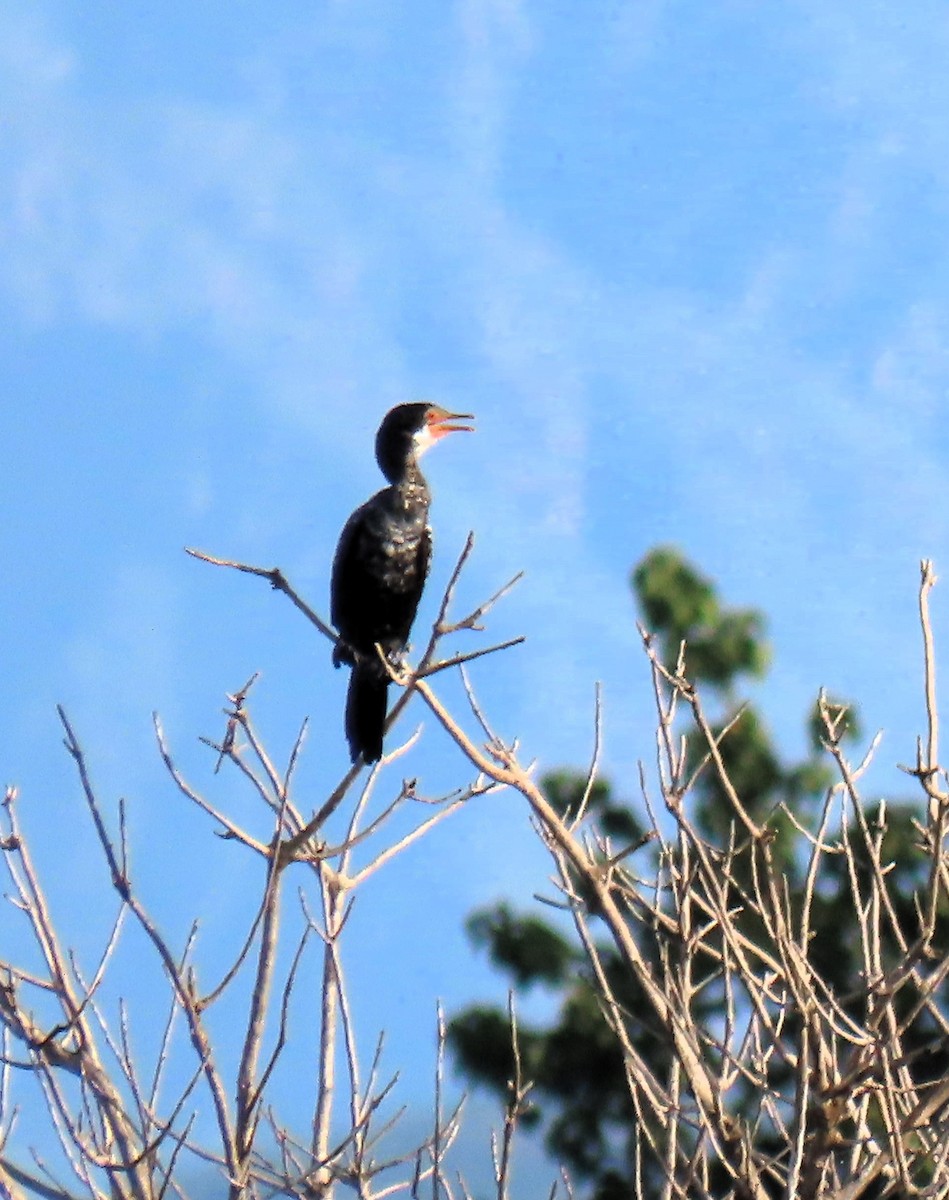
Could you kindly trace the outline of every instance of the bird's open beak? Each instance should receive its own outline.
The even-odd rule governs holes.
[[[461,431],[474,432],[474,426],[470,424],[463,424],[458,422],[474,421],[473,414],[461,414],[451,413],[443,409],[434,407],[428,413],[427,422],[431,435],[436,439],[453,432]]]

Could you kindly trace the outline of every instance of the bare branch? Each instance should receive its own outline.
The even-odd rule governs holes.
[[[300,596],[291,586],[279,568],[265,568],[217,557],[196,549],[185,547],[185,552],[195,558],[213,565],[232,569],[266,579],[274,590],[281,592],[289,598],[294,605],[306,618],[316,628],[335,645],[340,640],[329,624],[322,619]]]

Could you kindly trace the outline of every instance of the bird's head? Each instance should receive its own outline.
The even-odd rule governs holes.
[[[474,419],[470,414],[457,414],[435,405],[422,402],[401,404],[388,412],[380,425],[376,440],[376,457],[382,472],[392,484],[401,479],[409,462],[418,459],[427,449],[449,433],[460,431],[474,431],[474,426],[465,423]]]

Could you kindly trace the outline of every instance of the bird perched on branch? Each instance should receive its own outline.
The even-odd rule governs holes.
[[[341,639],[333,651],[334,667],[344,662],[352,667],[346,706],[345,729],[352,761],[362,755],[367,763],[381,758],[389,675],[376,647],[394,663],[406,647],[428,571],[431,552],[431,532],[428,522],[430,492],[418,464],[425,450],[452,431],[473,431],[472,425],[456,423],[472,420],[471,414],[454,414],[428,403],[408,403],[388,411],[376,436],[376,459],[389,484],[351,514],[342,531],[334,558],[331,588],[331,617]]]

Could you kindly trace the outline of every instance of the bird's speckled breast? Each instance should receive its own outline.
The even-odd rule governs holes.
[[[388,591],[407,592],[418,586],[420,569],[427,574],[427,553],[422,554],[422,548],[430,543],[431,533],[428,523],[428,496],[415,496],[412,503],[406,504],[399,488],[386,489],[386,501],[369,509],[365,514],[364,537],[362,543],[364,550],[364,563],[368,574]]]

